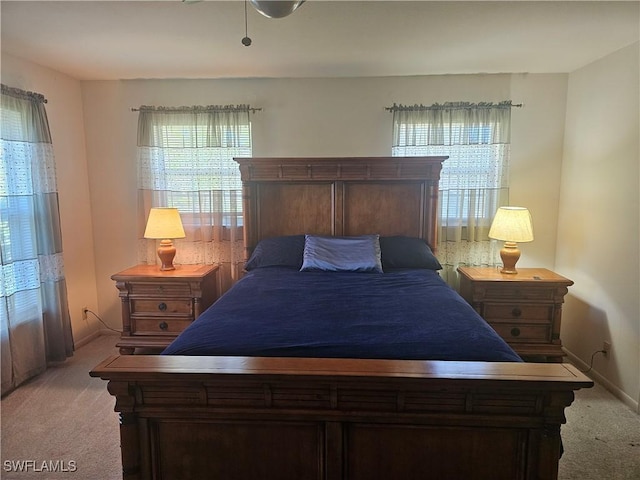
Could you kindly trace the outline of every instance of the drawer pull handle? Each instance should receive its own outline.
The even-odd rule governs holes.
[[[521,332],[519,328],[515,327],[516,328],[512,328],[510,333],[511,333],[512,336],[517,337],[519,336]]]
[[[168,326],[168,324],[164,321],[159,324],[159,328],[164,331],[165,330],[167,330]]]
[[[158,305],[158,309],[163,312],[167,310],[167,304],[163,302],[159,304]]]
[[[521,309],[516,307],[512,311],[512,315],[515,317],[520,317],[522,313]]]

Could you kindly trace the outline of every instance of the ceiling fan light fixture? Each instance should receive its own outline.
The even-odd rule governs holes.
[[[267,18],[282,18],[287,16],[294,12],[305,0],[249,0],[256,10]]]

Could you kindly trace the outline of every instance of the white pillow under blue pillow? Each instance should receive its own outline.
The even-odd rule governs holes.
[[[379,234],[350,237],[331,237],[306,235],[301,271],[325,271],[348,272],[372,272],[383,273],[382,267]]]

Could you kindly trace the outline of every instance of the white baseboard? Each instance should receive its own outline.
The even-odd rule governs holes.
[[[101,335],[100,331],[98,330],[84,337],[83,338],[78,340],[74,340],[74,348],[77,349],[87,344],[93,340]]]
[[[585,374],[603,386],[616,397],[635,412],[640,413],[639,405],[638,401],[634,400],[618,387],[601,375],[593,369]],[[584,362],[570,351],[565,348],[563,348],[570,361],[582,371],[586,371],[590,366]]]
[[[75,349],[79,348],[89,343],[100,336],[105,335],[114,335],[112,336],[120,335],[120,332],[111,330],[104,328],[94,331],[94,332],[83,338],[76,341],[74,339],[74,345]]]
[[[99,330],[100,335],[106,335],[117,336],[121,335],[121,332],[119,331],[112,330],[105,328],[103,328]]]

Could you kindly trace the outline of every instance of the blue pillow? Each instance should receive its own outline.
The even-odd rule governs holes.
[[[266,238],[260,241],[254,250],[251,256],[245,265],[245,270],[249,271],[258,268],[279,266],[295,268],[299,270],[302,265],[303,252],[305,243],[305,235],[294,235],[292,236],[285,236]]]
[[[410,268],[419,269],[426,269],[439,270],[443,268],[440,263],[424,240],[420,238],[401,236],[394,236],[390,237],[380,237],[379,241],[381,250],[381,258],[383,270],[402,269]]]
[[[382,266],[379,239],[379,234],[350,237],[327,237],[307,235],[305,238],[302,271],[324,271],[347,272],[375,272],[382,273]]]

